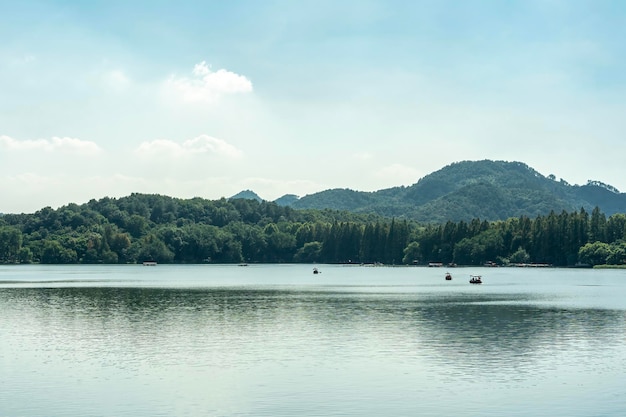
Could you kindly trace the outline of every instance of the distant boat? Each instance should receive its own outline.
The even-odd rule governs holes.
[[[452,277],[450,273],[448,272],[446,272],[445,276],[445,280],[452,280]]]
[[[479,275],[470,275],[470,279],[469,283],[474,284],[481,284],[482,282],[482,277]]]
[[[157,264],[157,262],[153,260],[145,260],[147,261],[143,261],[143,266],[156,266]]]
[[[313,274],[317,274],[322,273],[317,269],[319,268],[313,268]]]

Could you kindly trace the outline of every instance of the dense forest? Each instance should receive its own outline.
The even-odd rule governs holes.
[[[277,263],[298,262],[341,263],[426,264],[430,262],[455,263],[459,265],[480,265],[491,261],[499,264],[542,263],[558,266],[613,264],[626,264],[626,214],[616,214],[606,217],[597,207],[589,213],[583,208],[573,212],[550,213],[532,218],[524,216],[491,222],[477,219],[439,224],[421,224],[415,221],[331,210],[297,210],[270,202],[244,199],[205,200],[200,198],[180,199],[157,195],[133,194],[119,199],[105,198],[81,205],[71,204],[55,209],[47,207],[31,214],[7,214],[0,216],[0,263],[37,263],[60,264],[83,263],[135,263],[150,259],[162,263]]]
[[[281,198],[275,202],[301,209],[322,209],[327,208],[362,213],[375,213],[387,217],[406,218],[425,223],[444,223],[449,220],[468,222],[475,218],[492,221],[503,220],[524,215],[534,218],[539,215],[547,215],[552,211],[559,213],[564,210],[570,212],[585,208],[589,213],[596,207],[608,215],[626,212],[626,195],[610,185],[590,180],[583,186],[571,185],[562,179],[558,180],[554,175],[544,176],[524,163],[484,160],[456,162],[426,176],[411,186],[396,187],[372,192],[364,192],[347,189],[326,190],[299,198]]]

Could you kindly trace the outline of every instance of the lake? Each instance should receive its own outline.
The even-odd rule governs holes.
[[[317,265],[322,273],[313,275],[313,265],[184,265],[56,266],[0,266],[0,416],[418,416],[626,416],[626,270],[527,268],[450,268],[454,280],[444,281],[445,268]],[[482,274],[483,285],[469,285],[469,274]]]

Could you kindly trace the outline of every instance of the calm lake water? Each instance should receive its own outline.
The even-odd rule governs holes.
[[[511,268],[453,268],[453,281],[444,281],[445,268],[331,266],[318,264],[322,274],[312,275],[312,265],[190,266],[32,266],[0,266],[0,416],[467,416],[626,416],[626,271]],[[483,285],[469,285],[469,274],[483,274]]]

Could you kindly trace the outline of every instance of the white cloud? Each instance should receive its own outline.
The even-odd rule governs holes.
[[[12,151],[35,151],[56,152],[56,151],[72,153],[78,153],[87,155],[100,153],[101,149],[96,143],[68,137],[53,137],[50,139],[18,140],[4,135],[0,137],[0,148]]]
[[[210,68],[206,63],[206,61],[202,61],[201,63],[195,65],[193,70],[193,74],[201,77],[207,75],[211,72]]]
[[[223,95],[227,94],[242,93],[248,93],[253,90],[252,83],[247,77],[222,69],[214,71],[204,61],[195,65],[193,71],[194,78],[171,76],[164,84],[165,91],[169,95],[186,102],[214,103]]]
[[[154,156],[161,155],[179,157],[202,154],[211,154],[231,158],[240,158],[243,154],[241,150],[223,140],[206,135],[202,135],[185,141],[181,143],[164,139],[159,139],[152,141],[143,142],[135,151],[136,154],[141,155]]]

